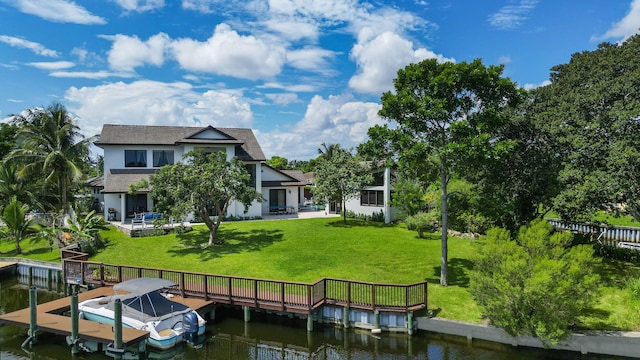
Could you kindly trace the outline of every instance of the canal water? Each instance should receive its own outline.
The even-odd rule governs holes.
[[[199,348],[184,346],[169,352],[149,354],[148,358],[191,360],[200,359],[240,360],[248,359],[327,360],[349,359],[354,360],[376,359],[381,360],[402,360],[424,359],[433,360],[496,359],[548,360],[553,359],[618,360],[627,358],[592,355],[518,347],[474,340],[470,342],[465,338],[446,336],[432,333],[420,332],[413,336],[385,333],[374,335],[367,331],[317,326],[314,332],[306,332],[306,321],[262,314],[253,314],[252,322],[245,323],[240,312],[220,307],[216,312],[216,319],[209,322],[203,345]],[[0,325],[0,360],[44,359],[72,359],[70,349],[66,344],[64,337],[50,334],[40,334],[36,345],[22,349],[21,345],[26,338],[26,329],[7,325]],[[25,281],[13,278],[0,279],[0,314],[28,307],[28,286]],[[49,286],[49,290],[38,290],[38,304],[62,297],[61,288],[56,289]],[[101,353],[81,353],[75,359],[112,359]]]

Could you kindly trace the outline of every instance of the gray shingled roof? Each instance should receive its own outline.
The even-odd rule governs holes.
[[[264,161],[266,158],[251,129],[243,128],[215,128],[210,126],[204,127],[153,126],[135,125],[121,125],[105,124],[100,135],[99,140],[94,143],[97,146],[102,147],[112,145],[167,145],[190,144],[236,144],[236,155],[239,160],[248,161]],[[227,138],[225,139],[201,139],[192,137],[208,129],[219,132]]]
[[[134,184],[144,179],[149,181],[149,176],[154,173],[157,169],[111,169],[107,177],[107,181],[103,193],[129,193],[129,184]],[[148,192],[148,189],[140,189],[139,192],[144,193]]]

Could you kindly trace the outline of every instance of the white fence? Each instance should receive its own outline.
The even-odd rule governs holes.
[[[568,223],[558,219],[547,219],[556,229],[563,230],[569,230],[575,233],[590,234],[592,235],[593,240],[600,240],[601,242],[613,245],[618,242],[640,243],[640,228],[617,226],[612,226],[601,224]]]

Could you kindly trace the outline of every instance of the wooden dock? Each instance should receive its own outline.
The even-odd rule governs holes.
[[[71,318],[63,315],[66,312],[70,311],[71,297],[67,297],[45,303],[37,306],[37,321],[38,331],[52,333],[65,336],[71,336]],[[114,342],[113,326],[86,320],[79,319],[78,335],[80,339],[92,341],[103,344],[108,344]],[[26,308],[6,314],[0,315],[0,323],[30,328],[30,309]],[[149,332],[126,327],[122,328],[123,347],[127,347],[141,342],[149,337]],[[113,295],[113,287],[103,287],[84,292],[78,294],[78,302],[104,296]],[[207,307],[212,302],[201,299],[193,298],[184,298],[177,296],[170,300],[183,303],[196,311]]]

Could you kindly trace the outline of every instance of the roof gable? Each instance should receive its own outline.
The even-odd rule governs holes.
[[[193,134],[185,138],[183,141],[184,143],[188,139],[211,140],[236,140],[228,135],[210,126],[199,130]]]

